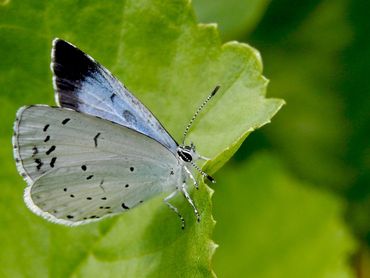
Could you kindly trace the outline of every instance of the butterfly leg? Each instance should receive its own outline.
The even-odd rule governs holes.
[[[182,223],[182,224],[181,228],[184,229],[185,227],[185,221],[181,214],[179,212],[177,208],[171,204],[170,205],[169,200],[173,198],[173,197],[177,195],[178,191],[179,190],[177,190],[173,192],[163,200],[165,204],[177,214],[180,219]]]
[[[187,173],[193,182],[194,185],[197,190],[199,189],[199,186],[196,180],[190,171],[185,165],[184,168]]]
[[[202,160],[207,161],[211,159],[209,158],[204,156],[198,155],[198,158]]]
[[[186,183],[183,183],[182,186],[181,190],[183,194],[188,201],[189,203],[192,207],[197,218],[197,221],[200,222],[200,216],[198,211],[189,194],[186,189]]]

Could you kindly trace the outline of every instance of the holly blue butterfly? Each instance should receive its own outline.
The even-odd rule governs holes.
[[[196,171],[213,182],[213,178],[203,172],[195,162],[205,158],[196,153],[194,144],[184,145],[185,137],[197,115],[218,90],[218,85],[197,110],[184,132],[184,138],[181,145],[177,143],[148,109],[134,96],[106,69],[92,58],[71,44],[57,38],[53,42],[51,66],[57,107],[42,105],[25,106],[18,110],[14,128],[13,143],[15,159],[18,171],[28,184],[24,194],[25,202],[31,211],[52,222],[68,225],[78,225],[87,223],[126,211],[163,192],[171,192],[163,201],[181,218],[183,229],[185,225],[184,219],[176,208],[168,201],[179,192],[183,194],[193,209],[198,221],[201,217],[187,190],[187,185],[190,180],[197,189]]]

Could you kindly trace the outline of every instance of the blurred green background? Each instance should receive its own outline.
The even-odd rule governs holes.
[[[370,120],[370,49],[369,45],[370,11],[367,1],[327,0],[296,1],[240,0],[219,1],[193,0],[200,22],[217,22],[224,39],[243,41],[255,47],[261,52],[264,62],[264,73],[270,80],[268,97],[282,97],[288,103],[273,120],[272,124],[253,133],[245,142],[229,164],[218,176],[223,180],[233,176],[235,185],[217,188],[214,198],[216,226],[214,239],[221,245],[215,256],[215,269],[227,277],[232,274],[249,273],[255,277],[342,277],[348,275],[359,277],[370,277],[370,147],[369,142]],[[335,230],[347,230],[357,242],[353,250],[346,248],[346,238],[334,239]],[[348,273],[344,268],[335,272],[340,260],[351,269]],[[318,265],[307,263],[308,269],[304,270],[304,263],[316,259]],[[232,264],[228,256],[238,257],[238,263]],[[305,191],[306,196],[301,192],[295,196],[294,190]],[[258,262],[259,266],[251,267],[251,262]],[[319,196],[327,196],[325,203]],[[265,250],[254,251],[256,246]],[[266,174],[263,165],[271,172]],[[286,178],[284,185],[280,180]]]
[[[248,0],[193,0],[193,7],[200,23],[217,22],[223,41],[236,40],[247,43],[259,50],[264,62],[264,74],[269,80],[268,97],[284,98],[288,104],[272,119],[272,123],[252,133],[229,163],[216,174],[217,182],[214,188],[213,203],[214,217],[217,222],[214,233],[214,240],[219,246],[211,263],[218,277],[370,277],[370,149],[368,136],[370,125],[370,77],[370,35],[370,10],[365,0],[290,1]],[[9,131],[1,130],[0,155],[8,160],[2,162],[0,177],[8,183],[19,182],[21,178],[15,177],[9,178],[8,173],[15,173],[13,161],[9,161]],[[15,109],[14,101],[0,97],[2,126],[8,127],[15,117],[7,112]],[[17,96],[17,103],[46,103],[42,96]],[[0,217],[1,229],[9,221],[10,213]],[[26,93],[28,86],[38,86],[37,82],[30,84],[21,83],[8,86],[21,86]],[[18,262],[32,270],[38,267],[24,262]],[[34,254],[27,246],[21,246],[30,257]],[[35,237],[34,247],[40,245],[45,244]],[[0,76],[1,84],[6,84],[7,76]],[[0,196],[3,207],[9,202]],[[8,4],[8,0],[0,0],[0,5]],[[11,186],[4,186],[2,190],[11,190]],[[13,278],[21,274],[14,270]],[[42,73],[49,69],[36,69]],[[18,229],[23,230],[20,222]]]

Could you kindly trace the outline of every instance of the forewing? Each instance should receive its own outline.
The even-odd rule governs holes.
[[[51,66],[54,76],[53,80],[56,97],[56,102],[62,107],[70,108],[85,113],[103,118],[134,129],[151,137],[170,149],[175,154],[177,145],[174,140],[150,111],[136,98],[106,69],[89,56],[74,46],[60,39],[55,39],[53,43],[52,64]]]
[[[137,205],[151,197],[166,190],[171,186],[176,186],[176,180],[180,169],[176,157],[164,146],[147,136],[125,127],[91,116],[79,113],[69,109],[40,106],[22,107],[18,112],[13,140],[15,157],[18,169],[30,186],[25,189],[25,201],[32,211],[52,221],[59,223],[73,225],[85,223],[96,220],[102,217],[124,211]]]

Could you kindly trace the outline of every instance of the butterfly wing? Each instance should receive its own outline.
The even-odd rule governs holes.
[[[76,225],[90,222],[106,216],[122,212],[139,204],[155,195],[168,190],[174,189],[181,174],[178,160],[166,147],[149,137],[136,131],[105,120],[64,108],[53,108],[46,106],[31,106],[21,108],[18,112],[13,135],[14,153],[18,169],[30,186],[25,189],[25,201],[32,211],[54,222],[71,225]]]
[[[176,154],[177,144],[174,140],[150,111],[136,98],[106,69],[89,56],[74,46],[60,39],[55,39],[53,43],[53,50],[51,67],[54,75],[53,79],[56,96],[56,102],[62,107],[70,108],[85,113],[103,118],[131,128],[145,134],[161,143]]]

